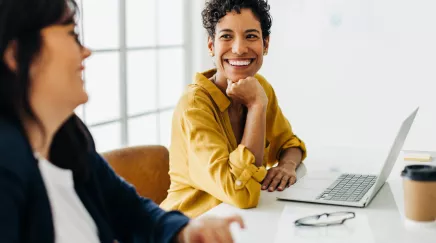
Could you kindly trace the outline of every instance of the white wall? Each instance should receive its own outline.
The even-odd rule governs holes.
[[[421,109],[405,145],[405,149],[423,149],[436,150],[436,103],[435,99],[436,75],[436,1],[428,0],[270,0],[273,19],[270,52],[266,58],[261,72],[268,78],[275,88],[282,108],[296,131],[310,146],[337,145],[352,145],[358,147],[382,147],[389,146],[402,120],[419,104]]]
[[[192,58],[193,64],[192,62],[191,78],[188,83],[192,82],[192,78],[196,72],[200,72],[209,69],[213,67],[213,63],[208,53],[207,42],[207,33],[202,25],[201,11],[203,10],[205,0],[184,0],[187,1],[191,1],[192,11],[191,21],[192,35],[192,43],[191,41],[192,49]]]
[[[347,146],[377,148],[389,147],[403,119],[419,104],[421,108],[404,147],[407,149],[436,150],[436,107],[435,103],[436,73],[436,1],[432,0],[270,0],[273,22],[269,55],[265,58],[261,73],[274,85],[281,107],[299,136],[306,141],[309,147],[327,146]],[[195,66],[201,70],[211,66],[207,56],[207,49],[203,48],[200,61]],[[199,43],[205,40],[199,35]],[[198,33],[204,34],[200,28]]]

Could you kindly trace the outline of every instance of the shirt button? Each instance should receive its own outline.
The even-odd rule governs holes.
[[[236,184],[235,182],[236,186],[241,186],[242,184],[243,183],[239,180],[236,180]]]

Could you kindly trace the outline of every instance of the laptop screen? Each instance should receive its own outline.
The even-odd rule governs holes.
[[[403,147],[406,138],[414,121],[414,120],[419,109],[418,107],[404,120],[391,148],[387,158],[381,171],[379,174],[376,182],[368,199],[371,200],[383,185],[389,176],[396,161]]]

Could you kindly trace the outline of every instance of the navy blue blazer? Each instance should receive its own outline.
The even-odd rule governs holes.
[[[75,180],[75,189],[79,197],[94,220],[98,229],[100,241],[104,243],[113,243],[115,239],[121,242],[172,242],[175,236],[190,220],[178,211],[166,212],[158,207],[155,203],[148,199],[140,197],[132,186],[116,175],[104,159],[94,150],[89,155],[90,175],[86,181]],[[31,147],[22,132],[15,126],[0,117],[0,243],[17,243],[34,242],[49,243],[54,242],[54,230],[50,205],[46,189]]]

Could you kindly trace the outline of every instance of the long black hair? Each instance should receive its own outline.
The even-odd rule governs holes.
[[[32,109],[29,100],[30,81],[29,72],[31,64],[40,52],[42,44],[41,30],[46,27],[57,24],[67,24],[74,23],[78,8],[74,0],[0,0],[0,118],[5,119],[16,125],[26,135],[23,122],[23,116],[30,118],[39,125],[43,137],[45,137],[45,131],[41,122]],[[62,168],[71,169],[76,177],[87,178],[87,159],[93,148],[93,143],[89,132],[79,118],[73,114],[60,128],[54,136],[50,149],[50,162]],[[13,41],[15,45],[17,66],[15,71],[10,69],[4,60],[5,50]]]

